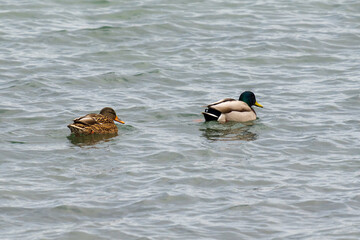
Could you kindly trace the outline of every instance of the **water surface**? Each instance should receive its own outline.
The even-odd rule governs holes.
[[[360,4],[355,1],[239,1],[46,1],[15,1],[2,0],[0,11],[0,121],[1,125],[0,192],[0,235],[2,239],[359,239],[360,177],[359,110]],[[237,98],[243,90],[253,90],[264,109],[255,108],[259,118],[253,125],[200,123],[202,106],[225,97]],[[119,126],[119,135],[106,138],[74,139],[66,127],[72,119],[90,112],[99,112],[104,106],[113,107],[126,124]]]

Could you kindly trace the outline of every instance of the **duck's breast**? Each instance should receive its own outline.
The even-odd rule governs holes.
[[[96,124],[91,126],[91,128],[93,131],[93,133],[102,134],[117,133],[118,131],[118,130],[117,126],[113,123],[104,123],[100,124]]]
[[[254,111],[239,112],[237,111],[230,111],[232,112],[222,114],[226,120],[227,123],[227,121],[240,122],[246,122],[256,120],[256,115]]]

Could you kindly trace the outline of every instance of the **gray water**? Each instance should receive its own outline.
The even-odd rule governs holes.
[[[360,2],[348,0],[286,1],[217,1],[153,1],[149,0],[121,1],[81,0],[25,1],[1,0],[0,5],[0,119],[1,126],[0,191],[0,239],[282,239],[360,239],[360,114],[359,110],[360,50]],[[237,98],[243,90],[253,90],[264,109],[255,108],[259,118],[251,126],[235,123],[220,124],[200,122],[202,106],[225,97]],[[91,112],[97,112],[104,107],[113,107],[126,124],[119,126],[119,135],[107,137],[73,138],[66,126],[75,118]]]

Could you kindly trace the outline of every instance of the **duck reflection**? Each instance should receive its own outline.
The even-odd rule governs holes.
[[[110,139],[118,135],[117,133],[112,133],[114,134],[96,134],[80,136],[75,136],[77,135],[72,134],[67,137],[72,144],[82,147],[83,146],[89,146],[94,145],[102,141],[106,142],[109,141],[110,141]]]
[[[240,141],[238,140],[245,141],[253,141],[257,139],[257,134],[249,131],[252,124],[248,124],[244,125],[245,124],[235,123],[220,124],[213,122],[209,122],[211,123],[204,123],[204,128],[203,128],[199,130],[203,132],[203,136],[212,141]]]

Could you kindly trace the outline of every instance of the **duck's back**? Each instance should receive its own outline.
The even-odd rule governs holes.
[[[244,102],[229,98],[227,98],[211,104],[207,106],[210,108],[212,108],[217,110],[221,112],[222,113],[228,113],[232,111],[245,112],[251,111],[251,108]]]

